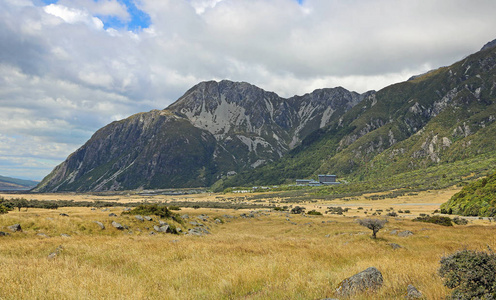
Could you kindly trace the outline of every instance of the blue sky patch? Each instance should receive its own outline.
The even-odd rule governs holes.
[[[151,22],[150,16],[141,10],[135,5],[135,1],[131,0],[116,0],[120,3],[124,5],[127,9],[127,11],[132,18],[128,21],[122,20],[117,17],[113,16],[105,15],[96,15],[96,17],[100,18],[104,24],[104,29],[112,28],[119,29],[126,29],[132,31],[139,31],[150,26]],[[45,5],[56,4],[59,0],[41,0]],[[99,2],[96,0],[94,0],[94,2]]]

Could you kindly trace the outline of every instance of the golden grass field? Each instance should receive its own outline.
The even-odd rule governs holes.
[[[149,232],[157,220],[141,222],[132,216],[121,216],[122,207],[111,208],[109,212],[87,208],[60,208],[56,210],[31,209],[11,212],[0,216],[0,231],[9,232],[7,226],[17,223],[21,224],[23,231],[0,237],[0,299],[321,299],[335,296],[335,289],[342,280],[373,265],[383,273],[384,286],[375,293],[357,295],[352,299],[405,299],[407,284],[413,284],[423,293],[426,299],[441,299],[450,294],[437,273],[441,257],[461,249],[485,250],[488,246],[496,250],[496,227],[489,221],[476,219],[464,226],[447,227],[410,221],[420,213],[430,213],[459,190],[453,189],[423,192],[416,195],[373,201],[360,197],[350,201],[341,200],[304,204],[308,210],[314,209],[322,211],[330,205],[352,208],[345,216],[331,215],[313,216],[289,215],[289,222],[287,213],[263,210],[257,218],[241,218],[240,214],[249,212],[244,210],[198,209],[182,209],[179,213],[189,215],[192,222],[199,214],[207,214],[210,218],[204,223],[212,234],[201,237],[185,235],[159,234],[150,236]],[[398,218],[391,218],[375,240],[370,238],[371,231],[355,222],[356,216],[365,217],[364,211],[357,207],[374,210],[379,209],[411,210],[411,213]],[[27,195],[14,196],[36,199],[58,199],[124,201],[141,201],[140,196],[102,196],[67,194]],[[191,198],[209,200],[233,197],[233,195],[203,195],[190,196],[157,196],[147,200],[167,201],[168,197],[187,201]],[[411,230],[415,235],[403,238],[389,233],[394,229]],[[112,220],[128,225],[130,230],[120,231],[110,226]],[[54,259],[47,258],[59,245],[63,248]],[[101,221],[107,228],[102,231],[94,221]],[[398,243],[402,248],[394,250],[388,243]],[[213,221],[217,216],[226,222],[218,225]],[[187,223],[178,226],[186,229],[192,226]],[[117,213],[118,217],[108,217],[111,212]],[[67,213],[69,217],[59,216],[61,212]],[[44,232],[48,237],[36,235]],[[71,237],[61,237],[62,232]],[[236,218],[224,218],[226,214]]]

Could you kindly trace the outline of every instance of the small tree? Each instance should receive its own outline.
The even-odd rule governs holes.
[[[300,214],[304,212],[305,211],[305,207],[295,206],[296,207],[292,208],[290,212],[292,213],[290,214]]]
[[[376,235],[379,230],[382,229],[387,222],[387,220],[383,219],[373,219],[367,218],[365,219],[359,219],[358,222],[360,225],[368,228],[372,230],[373,231],[372,236],[372,238],[376,239]]]

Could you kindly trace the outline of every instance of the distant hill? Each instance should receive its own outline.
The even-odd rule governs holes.
[[[466,186],[458,193],[453,196],[448,202],[444,203],[441,207],[443,213],[455,214],[469,216],[473,216],[496,217],[496,173],[493,174],[485,178],[476,181]]]
[[[36,186],[39,182],[19,179],[2,176],[0,174],[0,190],[27,190],[32,188]]]

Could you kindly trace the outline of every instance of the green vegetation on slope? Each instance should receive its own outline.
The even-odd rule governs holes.
[[[447,202],[441,206],[441,211],[445,213],[469,216],[479,216],[492,217],[496,216],[496,173],[494,173],[490,176],[474,182],[469,185],[464,187],[460,192],[456,194]]]

